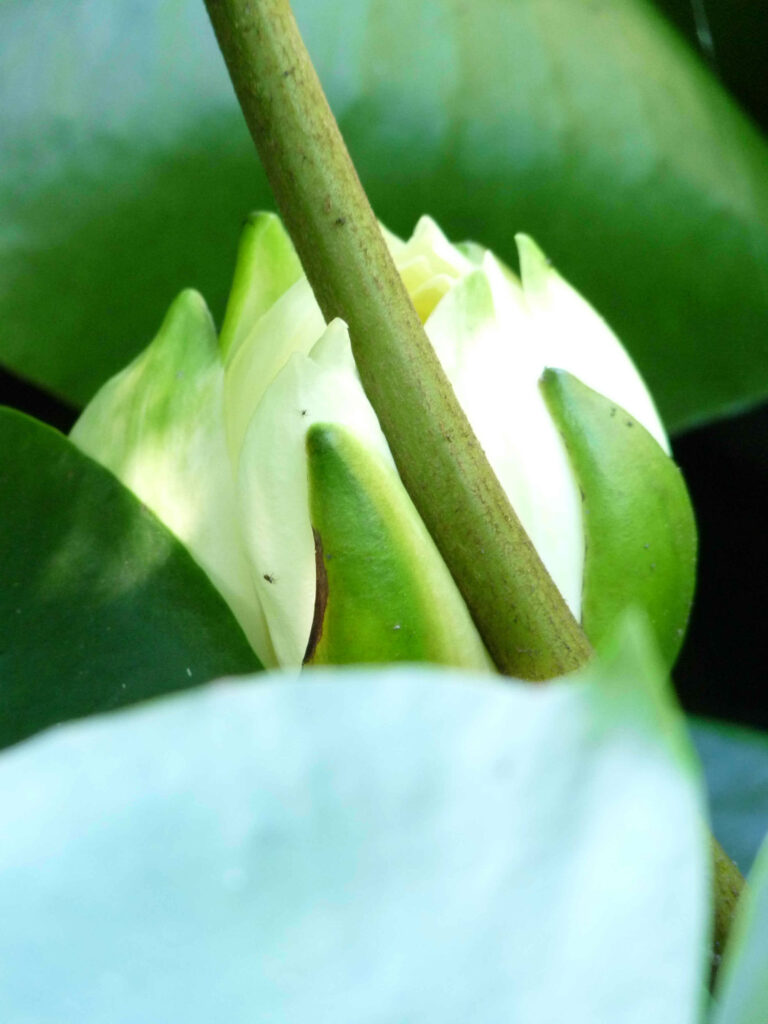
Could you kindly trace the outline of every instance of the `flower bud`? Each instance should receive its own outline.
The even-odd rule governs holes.
[[[246,223],[219,343],[202,299],[194,292],[181,293],[151,345],[97,394],[74,427],[71,439],[110,468],[184,541],[233,609],[260,658],[268,665],[355,661],[424,660],[469,667],[489,667],[488,656],[450,575],[397,475],[387,443],[358,378],[345,323],[325,323],[288,237],[276,215],[256,214]],[[407,243],[385,232],[390,251],[444,369],[498,478],[560,592],[597,647],[627,605],[641,605],[650,616],[666,659],[671,663],[679,647],[692,596],[696,536],[689,501],[650,396],[629,357],[600,316],[555,272],[531,239],[519,235],[520,279],[479,245],[453,246],[430,219],[424,217]]]

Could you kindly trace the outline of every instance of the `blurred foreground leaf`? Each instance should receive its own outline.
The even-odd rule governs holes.
[[[670,701],[657,660],[647,650],[644,631],[631,629],[608,661],[566,681],[538,688],[436,669],[308,670],[302,681],[237,682],[209,687],[40,736],[0,757],[0,995],[4,1024],[135,1024],[139,1021],[304,1024],[461,1022],[695,1024],[703,989],[707,936],[707,847],[698,782],[681,717]]]
[[[10,744],[54,723],[113,708],[201,683],[219,675],[258,670],[258,662],[226,604],[180,542],[111,474],[85,456],[57,431],[11,410],[0,410],[0,677],[0,746]]]

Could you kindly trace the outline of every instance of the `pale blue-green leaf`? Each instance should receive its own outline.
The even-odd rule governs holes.
[[[699,788],[683,726],[641,631],[628,628],[610,660],[573,679],[541,688],[424,668],[312,672],[301,682],[232,682],[51,733],[15,749],[0,760],[0,1002],[4,1024],[194,1024],[221,1020],[233,1024],[429,1024],[507,1024],[696,1024],[700,1008],[707,937],[707,858]]]

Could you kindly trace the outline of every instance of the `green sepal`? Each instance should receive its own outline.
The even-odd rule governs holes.
[[[410,661],[426,661],[456,666],[491,669],[492,665],[458,590],[395,471],[347,431],[335,425],[314,424],[307,433],[311,518],[316,540],[319,596],[307,660],[319,664]]]
[[[256,322],[303,273],[301,264],[288,234],[277,215],[270,212],[254,212],[246,219],[241,234],[235,270],[219,339],[222,358],[228,361],[232,358]]]
[[[600,649],[611,632],[619,615],[630,605],[643,608],[653,627],[661,653],[668,667],[674,662],[683,640],[694,593],[697,545],[695,519],[686,487],[679,469],[645,428],[626,411],[563,370],[547,369],[540,382],[542,393],[565,444],[582,496],[585,548],[583,584],[582,625],[593,646]]]

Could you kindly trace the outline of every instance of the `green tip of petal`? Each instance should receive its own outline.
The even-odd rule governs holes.
[[[554,272],[551,261],[531,237],[523,233],[517,233],[515,237],[520,263],[520,275],[525,292],[535,292],[544,290],[548,279]]]
[[[129,365],[103,385],[80,416],[71,433],[72,440],[85,451],[117,473],[128,463],[135,460],[148,441],[150,434],[161,436],[174,431],[181,416],[210,416],[210,411],[192,408],[200,402],[195,383],[218,363],[217,347],[214,323],[204,299],[196,290],[188,289],[181,292],[171,304],[154,339]]]
[[[289,236],[278,215],[268,212],[254,212],[246,219],[241,235],[233,281],[221,331],[220,342],[222,356],[227,362],[231,359],[251,329],[259,319],[302,274],[302,267]]]
[[[214,321],[204,297],[196,290],[188,288],[179,293],[168,308],[157,333],[147,347],[119,374],[113,380],[118,378],[128,370],[142,363],[159,360],[166,369],[178,362],[178,369],[185,370],[189,361],[207,364],[216,356],[216,335]]]
[[[254,596],[239,529],[232,512],[237,502],[227,453],[222,414],[223,371],[213,320],[201,295],[188,289],[175,298],[151,344],[97,392],[73,428],[70,439],[87,454],[108,468],[166,524],[188,549],[229,604],[256,650],[265,651],[265,632]]]

